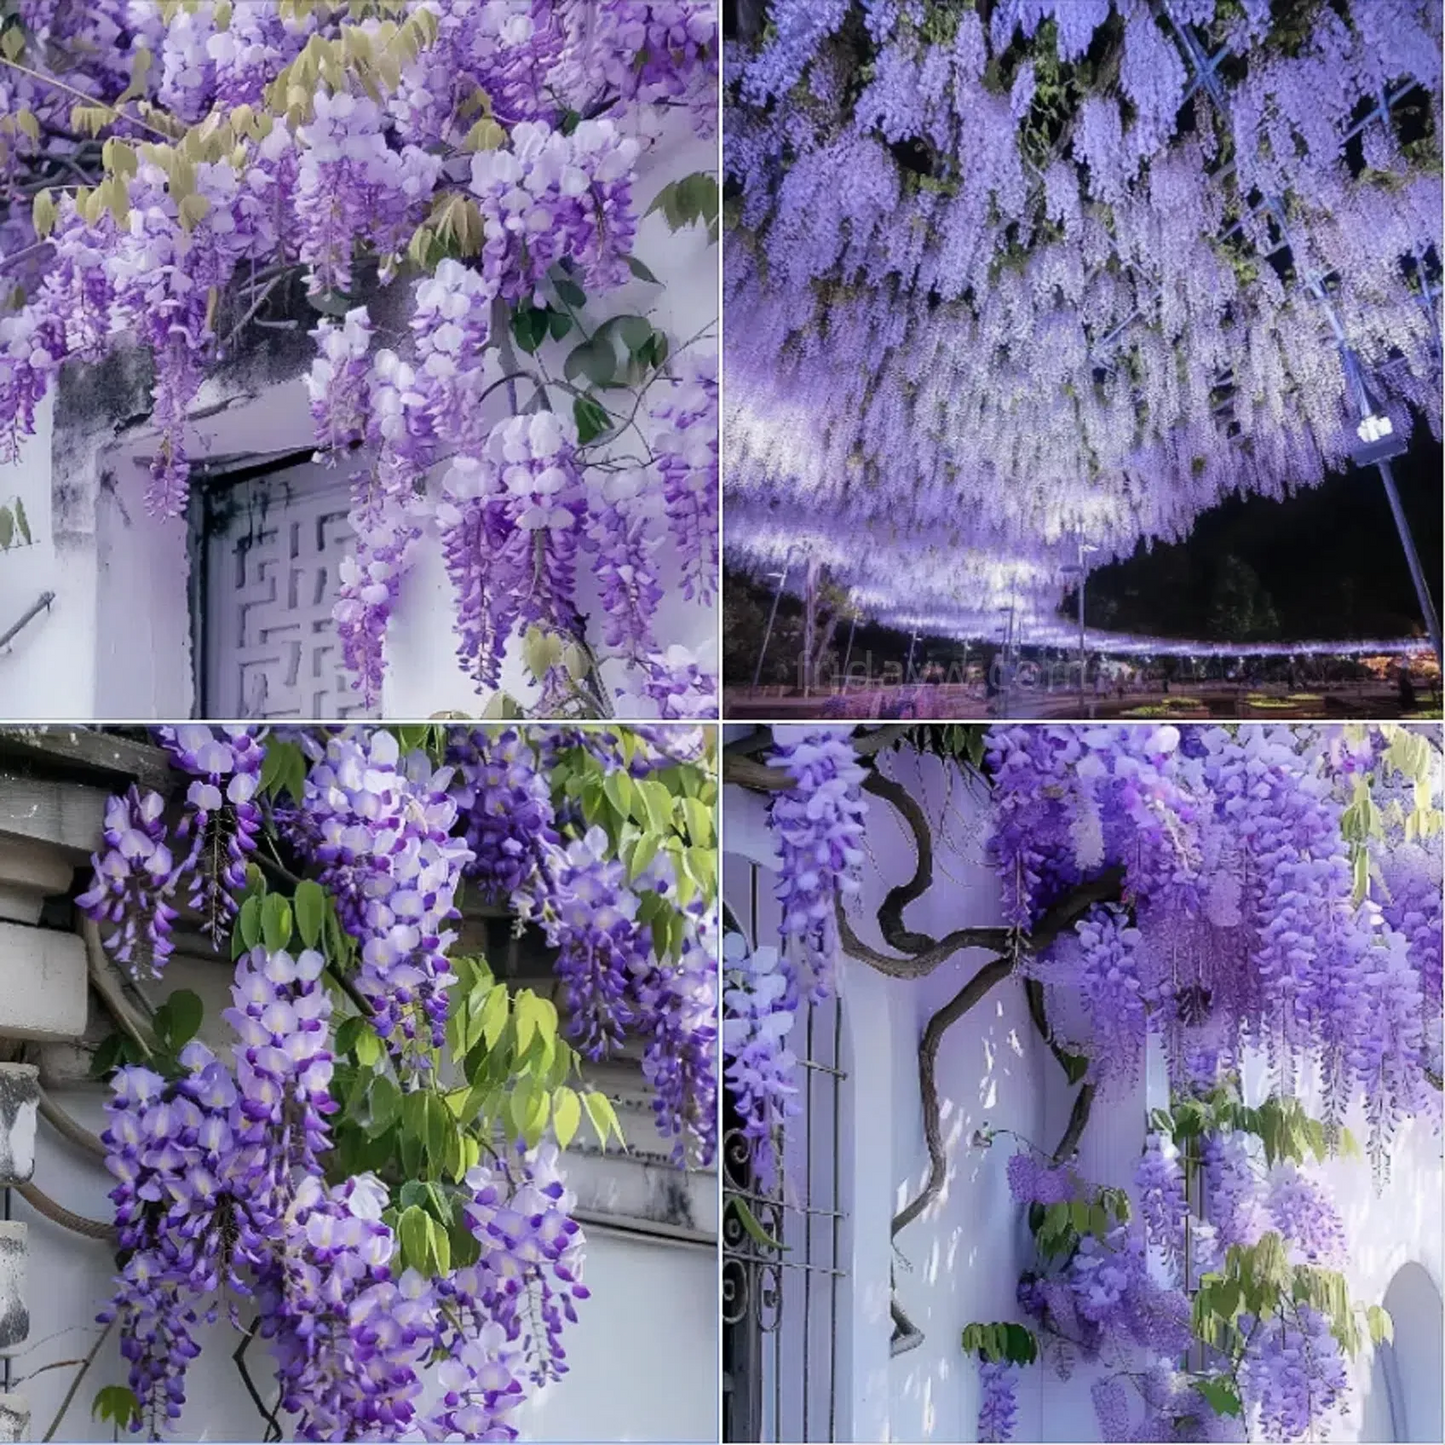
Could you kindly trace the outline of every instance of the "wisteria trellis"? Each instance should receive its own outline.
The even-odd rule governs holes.
[[[643,316],[596,316],[588,302],[628,286],[657,297],[654,274],[632,251],[642,199],[633,192],[644,156],[677,141],[670,111],[715,134],[718,46],[713,0],[371,0],[367,3],[15,0],[0,9],[0,462],[13,456],[66,360],[97,361],[136,341],[153,355],[155,449],[146,509],[165,518],[185,510],[194,443],[188,418],[207,375],[238,350],[264,343],[267,303],[298,275],[320,316],[308,386],[321,456],[353,470],[355,555],[344,562],[335,613],[347,665],[370,706],[381,691],[386,624],[423,535],[439,537],[455,593],[460,662],[485,696],[495,691],[507,642],[518,633],[544,709],[610,713],[601,666],[628,696],[662,716],[691,716],[711,708],[713,678],[658,629],[660,561],[678,555],[680,599],[709,605],[716,563],[717,371],[713,339],[666,335]],[[715,178],[701,172],[665,211],[670,224],[712,223]],[[399,335],[374,318],[381,289],[400,276],[414,288],[409,323]],[[601,619],[583,618],[574,597],[579,554],[591,557],[604,581]],[[543,355],[567,336],[566,364]]]
[[[565,1329],[582,1299],[583,1238],[565,1180],[566,1151],[586,1114],[603,1143],[619,1129],[610,1103],[579,1074],[579,1055],[596,1060],[635,1039],[660,1131],[681,1164],[706,1165],[716,1148],[716,842],[709,740],[697,729],[663,724],[650,731],[487,726],[269,732],[190,725],[158,730],[181,782],[172,798],[136,789],[111,801],[92,886],[79,900],[113,958],[132,971],[165,976],[182,894],[214,940],[236,960],[227,1048],[200,1041],[200,999],[178,990],[156,1014],[153,1034],[114,1035],[97,1064],[113,1086],[103,1143],[113,1176],[121,1265],[104,1319],[118,1330],[129,1385],[102,1392],[112,1419],[159,1435],[175,1428],[185,1406],[188,1364],[214,1336],[200,1327],[228,1321],[271,1357],[280,1400],[259,1432],[280,1439],[279,1410],[303,1439],[514,1439],[516,1411],[535,1386],[566,1371]],[[560,999],[505,983],[459,943],[462,895],[467,889],[540,929],[555,953]]]
[[[931,1078],[943,1029],[1005,979],[1022,980],[1047,1043],[1078,1089],[1065,1140],[1052,1152],[1025,1142],[1006,1165],[1012,1196],[1028,1210],[1040,1263],[1019,1281],[1019,1321],[969,1326],[963,1344],[983,1362],[979,1439],[1009,1439],[1018,1369],[1042,1355],[1065,1367],[1078,1356],[1101,1366],[1093,1394],[1103,1439],[1242,1439],[1248,1427],[1273,1440],[1316,1436],[1349,1402],[1344,1362],[1366,1327],[1379,1338],[1389,1321],[1351,1303],[1340,1270],[1347,1245],[1342,1222],[1307,1166],[1352,1144],[1344,1117],[1361,1108],[1377,1179],[1388,1175],[1391,1139],[1407,1118],[1440,1124],[1442,1059],[1442,766],[1437,742],[1411,728],[1093,726],[995,728],[972,755],[990,783],[988,853],[1002,892],[1004,926],[959,930],[936,942],[904,931],[898,897],[916,897],[926,884],[896,887],[880,912],[880,929],[905,956],[879,955],[854,934],[844,912],[863,853],[869,792],[895,803],[918,843],[920,876],[930,877],[926,814],[839,729],[778,729],[768,773],[742,779],[771,789],[783,911],[777,946],[730,936],[723,946],[725,1076],[758,1168],[776,1170],[780,1132],[800,1106],[790,1034],[806,998],[835,988],[839,948],[897,976],[923,976],[970,946],[997,952],[926,1029],[919,1053],[931,1181],[894,1219],[895,1236],[937,1198],[947,1171]],[[1151,1039],[1167,1058],[1172,1108],[1154,1111],[1134,1180],[1099,1184],[1079,1176],[1074,1155],[1094,1097],[1138,1084]],[[1268,1060],[1270,1096],[1247,1108],[1239,1078],[1248,1057]],[[918,1333],[895,1297],[895,1344]],[[1309,1081],[1322,1114],[1308,1119],[1295,1095]],[[911,738],[937,748],[959,728]],[[867,754],[888,741],[886,728],[868,737]]]
[[[772,0],[768,26],[730,51],[724,167],[729,182],[726,539],[735,563],[762,571],[802,548],[872,615],[909,614],[946,633],[993,637],[1000,606],[1053,611],[1078,540],[1121,558],[1143,540],[1180,540],[1200,512],[1238,491],[1276,497],[1316,483],[1354,451],[1365,411],[1386,415],[1401,438],[1421,419],[1440,435],[1441,13],[1432,0],[1363,0],[1272,11],[1263,0],[1001,0],[988,8],[918,0]]]

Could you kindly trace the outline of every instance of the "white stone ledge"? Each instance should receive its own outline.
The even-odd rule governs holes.
[[[59,1042],[80,1037],[86,1030],[88,1002],[85,950],[81,938],[75,934],[0,921],[0,1037]]]

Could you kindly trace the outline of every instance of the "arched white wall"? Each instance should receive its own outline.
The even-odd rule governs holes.
[[[1384,1295],[1383,1304],[1393,1323],[1393,1340],[1377,1347],[1364,1414],[1366,1426],[1375,1425],[1375,1431],[1361,1435],[1362,1439],[1435,1443],[1445,1438],[1438,1368],[1445,1349],[1445,1307],[1439,1287],[1422,1265],[1410,1262],[1397,1271]]]

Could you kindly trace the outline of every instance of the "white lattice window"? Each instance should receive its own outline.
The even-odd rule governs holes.
[[[337,568],[352,543],[346,473],[306,462],[276,470],[220,477],[201,490],[195,553],[198,716],[253,719],[324,719],[367,716],[344,668],[332,613],[338,587]]]

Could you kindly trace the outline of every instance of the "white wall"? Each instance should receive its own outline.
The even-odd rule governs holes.
[[[193,695],[185,522],[147,517],[143,509],[144,458],[154,449],[154,435],[140,424],[116,440],[109,431],[55,436],[53,398],[48,398],[16,465],[0,467],[0,504],[20,495],[37,544],[0,556],[0,633],[6,630],[43,590],[57,594],[51,614],[33,622],[0,659],[0,716],[15,720],[172,719],[191,715]],[[455,661],[454,599],[437,542],[427,538],[404,585],[391,625],[383,715],[413,718],[450,710],[475,717],[485,705]],[[664,286],[634,281],[596,304],[597,316],[641,312],[680,344],[711,324],[715,334],[688,354],[716,347],[719,251],[699,226],[673,235],[660,212],[641,220],[634,249]],[[249,452],[279,454],[311,445],[314,435],[300,378],[247,395],[232,382],[208,385],[197,402],[191,446],[196,459]],[[662,142],[643,160],[635,193],[639,215],[663,185],[683,175],[717,168],[716,143],[696,139],[684,114],[668,117]],[[655,625],[659,643],[690,648],[706,669],[717,672],[716,609],[682,601],[670,548],[659,576],[666,593]],[[520,698],[529,696],[517,646],[512,647],[502,686]],[[584,554],[579,567],[579,608],[597,613],[593,572]],[[556,376],[575,337],[541,351]],[[98,364],[97,375],[122,377],[131,361],[113,358]],[[496,393],[497,418],[505,415],[505,393]]]

